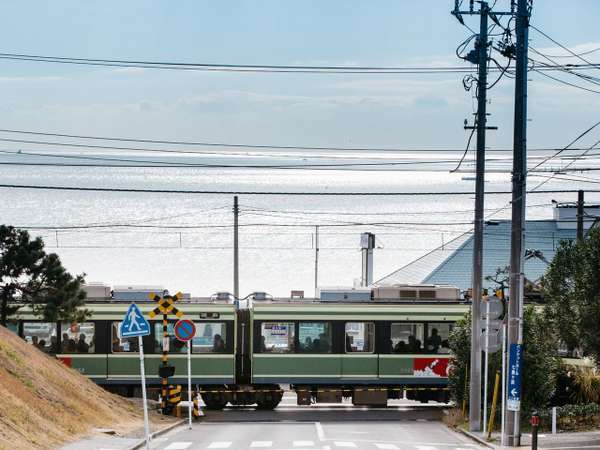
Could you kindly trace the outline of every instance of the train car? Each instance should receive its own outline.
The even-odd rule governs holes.
[[[196,324],[197,333],[192,342],[192,382],[200,392],[208,409],[221,409],[228,403],[235,405],[256,404],[258,408],[269,409],[276,407],[288,386],[298,394],[298,404],[305,405],[317,402],[335,402],[349,396],[356,405],[384,405],[388,399],[401,397],[405,392],[410,399],[447,401],[448,337],[454,323],[467,313],[468,305],[459,301],[403,301],[377,300],[344,302],[289,299],[276,300],[264,298],[243,306],[227,300],[211,299],[183,299],[177,307]],[[50,323],[37,320],[25,306],[20,310],[16,331],[26,340],[112,391],[128,395],[139,395],[139,356],[136,339],[119,339],[118,328],[130,302],[111,299],[97,299],[86,304],[92,315],[83,323]],[[163,343],[161,321],[151,321],[151,334],[143,338],[147,385],[159,387],[161,380],[158,375]],[[186,347],[174,338],[172,320],[169,324],[169,363],[175,366],[175,375],[169,381],[174,384],[186,384]],[[138,305],[146,317],[156,304],[147,300],[137,300]]]
[[[410,399],[447,401],[447,391],[416,388],[443,388],[447,386],[449,357],[448,337],[454,323],[463,317],[469,307],[464,304],[398,304],[370,302],[366,303],[274,302],[254,303],[251,313],[252,348],[251,381],[253,385],[289,384],[297,391],[299,405],[322,401],[340,401],[343,396],[352,397],[354,404],[385,404],[388,398],[396,398],[406,391]]]
[[[15,330],[28,342],[55,356],[64,363],[112,391],[135,396],[140,383],[139,357],[137,339],[119,339],[118,327],[130,303],[100,301],[86,304],[92,315],[83,323],[74,324],[62,322],[51,323],[37,320],[26,307],[20,309],[18,325]],[[195,385],[229,385],[235,383],[236,310],[233,304],[211,302],[201,303],[188,303],[180,305],[185,317],[194,320],[198,332],[192,343],[192,380]],[[159,386],[161,381],[158,375],[163,342],[161,321],[151,321],[151,334],[143,338],[145,358],[145,368],[148,386]],[[173,336],[173,320],[169,324],[169,363],[175,366],[175,376],[171,381],[175,384],[187,384],[186,347]],[[138,305],[146,317],[157,304],[147,301],[137,301]]]

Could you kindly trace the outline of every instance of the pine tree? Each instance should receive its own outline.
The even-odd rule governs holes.
[[[17,229],[11,226],[0,225],[0,324],[6,326],[8,318],[16,313],[23,306],[30,306],[34,314],[45,321],[54,322],[58,320],[77,322],[84,320],[90,313],[86,310],[81,308],[85,300],[85,293],[81,288],[84,283],[84,275],[74,276],[67,272],[57,254],[47,254],[44,250],[44,244],[41,238],[32,239],[27,231]]]

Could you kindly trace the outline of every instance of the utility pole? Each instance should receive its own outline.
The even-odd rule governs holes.
[[[477,92],[478,106],[475,126],[465,126],[465,129],[477,129],[476,176],[474,226],[474,242],[473,255],[471,344],[469,404],[469,430],[474,431],[481,431],[482,356],[481,341],[482,328],[481,323],[481,314],[483,274],[484,199],[485,167],[485,142],[487,130],[494,130],[498,127],[487,127],[487,90],[488,50],[490,45],[488,37],[488,21],[490,17],[497,22],[497,16],[513,15],[515,11],[505,12],[491,11],[487,1],[480,1],[480,7],[477,12],[474,8],[474,1],[469,1],[469,9],[463,11],[459,9],[461,1],[455,0],[455,7],[452,13],[460,23],[464,24],[463,15],[480,15],[480,26],[479,35],[475,42],[475,50],[468,54],[465,59],[478,66]]]
[[[505,445],[512,446],[520,446],[520,403],[522,396],[521,388],[522,352],[523,335],[522,328],[524,289],[524,276],[523,272],[527,165],[527,89],[528,33],[530,12],[528,6],[529,0],[518,0],[516,20],[516,53],[515,86],[514,143],[512,185],[512,217],[511,230],[510,287],[508,326],[508,343],[509,353],[506,423],[503,436]]]
[[[315,227],[315,262],[314,285],[314,295],[315,299],[317,298],[318,282],[318,273],[319,251],[319,227],[317,224]]]
[[[578,191],[577,214],[577,241],[579,242],[583,241],[584,237],[584,193],[583,189]]]
[[[476,48],[478,52],[478,95],[477,128],[476,181],[474,227],[473,275],[472,282],[472,326],[471,341],[470,394],[469,427],[471,431],[481,431],[481,343],[480,339],[481,329],[482,274],[483,262],[484,202],[485,148],[487,109],[487,75],[488,43],[488,14],[489,10],[487,2],[482,2],[480,9],[480,33],[476,43]]]
[[[234,253],[233,257],[234,273],[233,275],[234,279],[234,292],[233,292],[235,300],[239,300],[239,253],[238,230],[239,226],[238,225],[239,208],[238,201],[238,196],[234,196],[234,205],[233,209],[234,215],[234,226],[233,247]]]
[[[482,283],[483,259],[484,203],[485,163],[485,143],[487,124],[487,72],[488,50],[488,21],[490,9],[487,2],[482,1],[478,12],[473,9],[473,1],[468,11],[459,11],[459,5],[456,1],[453,13],[463,24],[462,14],[475,15],[480,15],[480,31],[475,43],[475,51],[465,58],[478,66],[477,92],[478,106],[475,127],[464,127],[470,129],[476,128],[477,134],[475,203],[474,224],[473,270],[472,275],[471,342],[469,406],[469,430],[474,431],[481,431],[481,399],[482,363],[480,334],[482,330],[481,323]]]

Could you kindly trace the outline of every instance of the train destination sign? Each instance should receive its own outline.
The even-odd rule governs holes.
[[[181,319],[175,324],[174,329],[174,335],[179,341],[186,342],[190,340],[194,337],[196,333],[196,329],[195,325],[191,320],[185,319]]]

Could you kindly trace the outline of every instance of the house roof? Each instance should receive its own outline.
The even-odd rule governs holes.
[[[472,284],[473,248],[474,239],[472,233],[467,233],[458,237],[443,248],[439,248],[418,259],[376,282],[375,285],[386,285],[410,283],[445,284],[455,285],[462,290],[470,288]],[[483,288],[494,288],[494,282],[486,281],[485,277],[495,275],[497,268],[503,268],[509,265],[510,257],[510,244],[511,222],[507,220],[487,222],[484,228],[483,261]],[[553,220],[526,221],[525,244],[525,250],[535,250],[541,253],[546,260],[551,261],[561,240],[574,240],[576,236],[576,229],[557,228],[557,222]],[[533,281],[538,280],[545,272],[547,268],[547,263],[535,257],[525,261],[524,269],[526,278]]]

